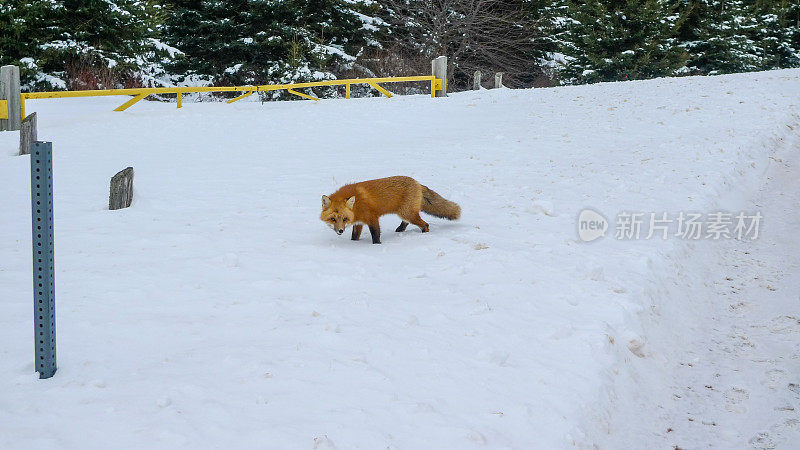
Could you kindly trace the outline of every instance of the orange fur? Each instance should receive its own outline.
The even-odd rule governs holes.
[[[407,222],[414,224],[424,232],[429,231],[429,225],[418,216],[421,211],[437,216],[454,220],[460,218],[460,207],[455,203],[448,201],[410,177],[396,176],[345,185],[329,196],[323,196],[323,209],[319,218],[333,228],[338,234],[342,234],[347,226],[354,225],[353,240],[359,239],[362,224],[370,228],[374,243],[380,243],[379,216],[392,213],[399,215],[404,221],[396,231],[403,231]]]

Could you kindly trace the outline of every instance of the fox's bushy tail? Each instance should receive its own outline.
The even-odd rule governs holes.
[[[426,186],[421,185],[422,188],[423,198],[421,210],[426,213],[441,218],[452,220],[456,220],[460,219],[461,209],[459,205],[451,201],[447,200]]]

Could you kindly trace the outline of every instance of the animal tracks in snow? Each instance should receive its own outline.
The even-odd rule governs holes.
[[[742,404],[749,399],[749,394],[747,390],[740,388],[735,387],[728,390],[729,391],[725,394],[726,404],[726,410],[731,412],[738,413],[743,413],[747,411],[746,407]]]
[[[794,165],[773,165],[767,173],[767,181],[751,205],[771,219],[759,239],[749,242],[730,240],[712,248],[707,264],[718,260],[719,267],[710,267],[708,274],[722,274],[706,285],[710,288],[705,298],[710,298],[706,326],[692,340],[691,363],[681,363],[676,369],[670,413],[662,414],[664,429],[671,429],[669,433],[658,433],[668,445],[678,448],[697,448],[701,447],[770,449],[795,448],[800,439],[800,302],[797,294],[800,290],[800,238],[795,230],[798,217],[795,206],[800,204],[800,161],[795,157]]]

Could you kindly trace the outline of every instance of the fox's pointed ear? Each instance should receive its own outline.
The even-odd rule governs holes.
[[[324,195],[322,197],[322,208],[325,209],[329,207],[331,203],[331,202],[330,198]]]
[[[347,200],[346,205],[347,207],[352,209],[354,205],[356,199],[355,196],[352,196]]]

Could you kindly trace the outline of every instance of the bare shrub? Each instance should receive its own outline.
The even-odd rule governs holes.
[[[137,76],[134,72],[128,69],[116,67],[110,67],[100,59],[89,54],[83,54],[68,58],[65,64],[65,69],[69,90],[86,90],[111,89],[123,87],[128,88],[142,87],[143,85],[141,78]]]
[[[539,41],[540,28],[524,0],[382,0],[382,4],[387,8],[392,31],[390,35],[396,46],[402,49],[400,58],[424,73],[430,73],[430,59],[440,55],[448,56],[449,87],[454,90],[470,88],[474,70],[480,70],[486,75],[499,71],[506,73],[505,82],[506,86],[515,87],[531,86],[546,73],[537,67],[541,51]],[[427,63],[427,69],[417,68],[416,55]]]

